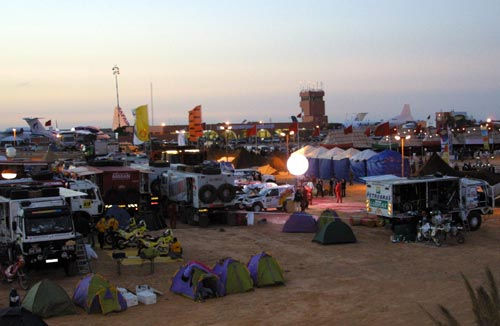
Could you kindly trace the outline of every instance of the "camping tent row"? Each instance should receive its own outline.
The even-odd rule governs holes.
[[[284,284],[284,274],[276,259],[264,252],[262,252],[251,257],[251,258],[246,266],[240,262],[231,258],[227,258],[219,261],[212,269],[201,262],[191,261],[180,268],[173,277],[170,290],[175,293],[182,295],[197,301],[202,301],[209,298],[213,298],[229,294],[246,292],[252,290],[254,286],[259,287]]]
[[[308,159],[309,167],[306,173],[307,176],[328,179],[334,177],[338,179],[348,179],[351,171],[356,181],[362,181],[361,177],[388,174],[401,175],[401,155],[397,152],[390,150],[385,150],[381,153],[377,153],[369,149],[362,151],[352,148],[345,150],[336,147],[329,150],[321,146],[316,147],[307,145],[291,154],[302,154]],[[405,175],[409,175],[409,167],[408,160],[405,158]]]

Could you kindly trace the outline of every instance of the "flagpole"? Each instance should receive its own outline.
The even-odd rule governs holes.
[[[151,110],[151,125],[154,126],[154,119],[153,102],[153,89],[152,82],[150,82],[150,94]]]

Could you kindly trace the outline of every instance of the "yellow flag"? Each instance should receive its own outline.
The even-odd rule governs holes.
[[[133,110],[133,113],[135,117],[134,134],[135,138],[137,138],[140,142],[144,142],[149,140],[149,127],[148,110],[147,105],[142,105]]]

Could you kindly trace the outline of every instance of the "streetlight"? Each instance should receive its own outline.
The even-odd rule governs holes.
[[[12,129],[13,133],[14,145],[15,148],[16,144],[16,130],[17,132],[16,128],[14,128]]]
[[[396,135],[395,138],[396,140],[401,141],[401,154],[402,158],[401,167],[401,176],[404,177],[404,145],[405,139],[408,140],[411,138],[411,135],[407,135],[403,137],[399,135]]]
[[[220,126],[220,130],[223,130],[224,132],[225,137],[226,157],[226,162],[228,162],[228,134],[229,132],[232,128],[229,121],[227,121],[223,124],[226,124]]]
[[[120,108],[119,101],[118,81],[118,76],[120,73],[119,67],[116,64],[112,69],[113,74],[115,77],[116,94],[117,100],[117,107]],[[118,119],[118,128],[120,128],[121,127],[120,123],[120,119]]]

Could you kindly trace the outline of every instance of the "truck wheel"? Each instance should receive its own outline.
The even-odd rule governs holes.
[[[263,207],[260,203],[256,203],[252,206],[252,210],[255,212],[261,212],[263,208]]]
[[[217,194],[220,200],[225,203],[231,202],[235,197],[236,192],[235,191],[235,187],[230,184],[226,183],[218,187]]]
[[[209,204],[213,202],[217,199],[217,190],[214,186],[207,184],[206,184],[200,188],[198,194],[200,201],[201,201],[206,204]]]
[[[113,243],[113,238],[114,238],[113,234],[109,233],[106,233],[105,235],[105,239],[104,239],[106,244],[108,245],[112,245]]]
[[[482,223],[482,219],[481,215],[477,212],[471,212],[468,217],[468,219],[470,231],[475,231],[479,229]]]

